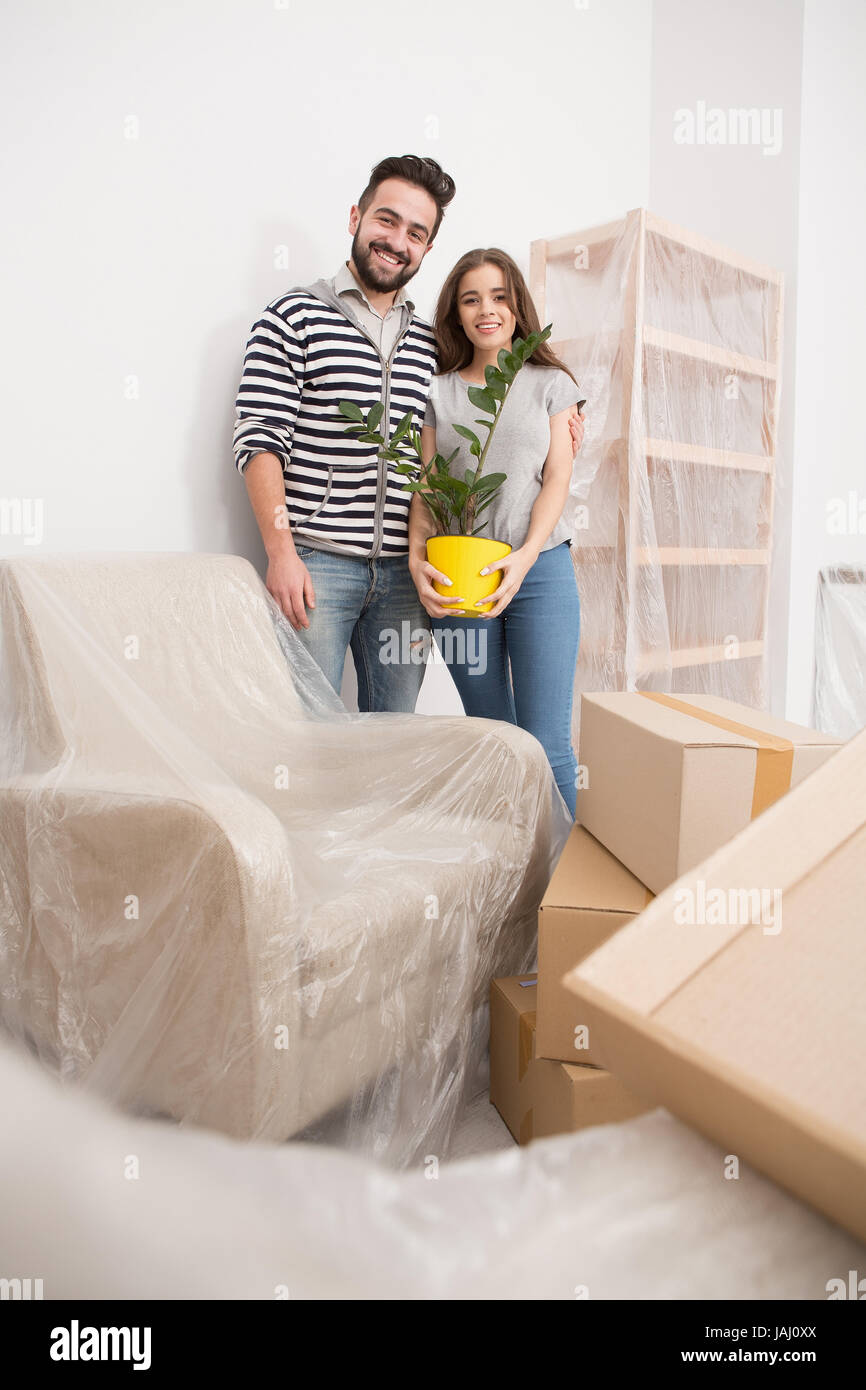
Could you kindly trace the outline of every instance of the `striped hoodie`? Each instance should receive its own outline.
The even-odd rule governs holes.
[[[379,431],[388,439],[405,413],[412,412],[419,430],[423,421],[430,382],[437,365],[435,339],[430,326],[413,313],[396,341],[388,362],[347,305],[323,279],[307,287],[294,288],[274,299],[253,326],[245,352],[243,372],[237,396],[233,447],[236,466],[241,473],[255,453],[274,452],[282,461],[287,511],[293,535],[302,544],[329,551],[369,557],[408,554],[408,510],[412,494],[403,490],[406,479],[371,446],[343,433],[348,423],[337,410],[341,399],[353,400],[365,413],[379,399],[386,405]],[[409,447],[405,448],[405,461],[418,463]]]

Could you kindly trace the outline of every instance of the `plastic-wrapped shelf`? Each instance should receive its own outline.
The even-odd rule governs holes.
[[[835,565],[820,570],[818,583],[815,644],[816,651],[812,722],[816,728],[844,739],[850,738],[866,725],[866,565]]]
[[[582,607],[582,637],[575,690],[644,689],[717,694],[758,708],[766,704],[765,645],[773,515],[773,485],[779,400],[783,275],[641,209],[615,222],[532,244],[531,288],[542,322],[553,322],[553,346],[573,370],[588,401],[586,438],[575,464],[572,487],[574,556]]]

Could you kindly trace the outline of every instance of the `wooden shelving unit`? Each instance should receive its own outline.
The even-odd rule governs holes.
[[[576,530],[574,551],[585,617],[588,603],[614,602],[608,616],[609,641],[597,621],[587,643],[581,689],[596,688],[598,653],[603,653],[605,678],[621,688],[655,688],[715,692],[756,705],[766,704],[765,667],[783,309],[783,274],[640,208],[618,221],[531,243],[530,286],[541,323],[554,322],[554,348],[586,387],[588,431],[577,469],[587,484],[581,498],[601,519],[588,536]],[[563,320],[575,325],[570,337],[557,335]]]

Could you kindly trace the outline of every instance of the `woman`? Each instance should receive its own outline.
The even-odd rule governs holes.
[[[441,598],[431,581],[451,582],[426,560],[426,540],[437,530],[422,496],[413,496],[409,522],[409,566],[421,601],[432,620],[433,633],[452,674],[467,715],[506,720],[531,732],[545,748],[559,790],[573,818],[576,808],[576,762],[571,740],[571,718],[580,621],[579,599],[571,552],[571,532],[562,517],[571,481],[573,457],[583,438],[582,418],[572,436],[568,419],[581,395],[574,377],[544,342],[516,375],[487,455],[485,472],[504,472],[508,478],[485,515],[480,534],[512,545],[512,551],[494,567],[503,571],[501,584],[485,602],[494,606],[476,619],[448,614],[462,596]],[[477,410],[468,400],[468,386],[485,384],[484,370],[513,339],[541,329],[522,273],[509,255],[495,248],[469,251],[454,267],[440,293],[434,323],[441,372],[433,378],[421,437],[426,461],[437,451],[449,455],[460,439],[451,426],[457,423],[476,429]],[[480,660],[465,664],[468,643],[452,640],[460,629],[477,628]]]

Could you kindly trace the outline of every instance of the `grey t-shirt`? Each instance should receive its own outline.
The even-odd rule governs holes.
[[[550,448],[550,417],[582,400],[582,393],[569,376],[559,368],[528,362],[519,372],[508,395],[484,465],[484,473],[504,472],[507,476],[493,503],[481,514],[479,534],[520,548],[525,541],[532,509],[541,488],[543,467]],[[460,452],[451,463],[451,472],[460,478],[476,462],[468,442],[451,428],[456,422],[473,429],[483,446],[487,438],[487,428],[476,423],[482,412],[469,401],[468,390],[472,384],[454,371],[432,377],[424,424],[435,427],[437,452],[447,457],[459,444]],[[549,549],[571,538],[571,526],[561,518],[542,549]]]

